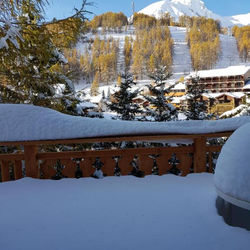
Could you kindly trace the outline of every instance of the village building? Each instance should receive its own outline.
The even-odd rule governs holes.
[[[245,103],[246,101],[246,94],[242,92],[225,92],[223,93],[203,93],[202,96],[202,100],[207,101],[208,105],[208,112],[211,113],[215,114],[220,115],[227,111],[234,109],[240,105]]]
[[[248,85],[248,88],[244,87],[250,83],[250,66],[244,65],[239,65],[237,66],[232,66],[225,68],[209,70],[204,70],[196,72],[192,72],[186,79],[187,79],[187,84],[189,84],[192,77],[198,77],[199,81],[200,84],[204,84],[204,90],[207,92],[215,93],[230,92],[248,92],[250,89]]]

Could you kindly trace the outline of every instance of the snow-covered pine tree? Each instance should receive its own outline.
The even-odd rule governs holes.
[[[205,85],[200,83],[199,82],[199,78],[200,77],[196,76],[190,79],[190,83],[187,84],[187,95],[186,93],[187,99],[187,109],[185,112],[185,114],[188,120],[202,120],[209,119],[213,116],[212,115],[207,113],[207,102],[203,100],[202,99],[202,95],[205,91],[204,89]]]
[[[150,77],[153,81],[153,84],[147,85],[148,88],[150,93],[152,93],[152,96],[144,96],[146,100],[148,100],[150,104],[151,107],[146,107],[146,114],[152,117],[155,121],[159,122],[166,121],[177,120],[178,118],[178,113],[176,108],[171,104],[172,98],[172,96],[168,95],[171,91],[174,85],[168,86],[170,87],[165,88],[166,82],[166,81],[171,75],[170,73],[166,71],[166,67],[163,67],[163,66],[156,69],[153,75],[150,75]]]
[[[137,114],[141,112],[139,105],[135,103],[133,103],[133,99],[138,95],[139,91],[138,89],[134,91],[131,91],[131,87],[136,84],[133,79],[132,75],[127,73],[123,74],[121,74],[121,84],[118,91],[114,93],[113,98],[114,100],[111,101],[111,103],[108,103],[108,108],[112,111],[116,112],[119,118],[123,120],[134,120],[136,115]]]

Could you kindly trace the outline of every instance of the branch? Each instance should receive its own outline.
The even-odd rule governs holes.
[[[42,22],[44,23],[40,24],[41,26],[44,25],[55,24],[66,21],[67,20],[75,18],[81,18],[83,20],[88,20],[88,18],[84,16],[87,14],[91,15],[94,13],[90,11],[86,11],[85,6],[93,6],[93,2],[87,2],[87,0],[83,0],[81,8],[79,10],[76,8],[73,9],[77,12],[71,16],[61,19],[47,22]]]
[[[62,19],[54,20],[47,22],[43,22],[39,24],[35,24],[29,23],[29,25],[40,26],[44,26],[52,24],[55,24],[66,21],[67,20],[75,18],[79,18],[83,20],[88,20],[88,18],[84,15],[91,15],[94,13],[90,11],[88,11],[84,8],[87,6],[93,6],[93,2],[88,2],[87,0],[83,0],[81,7],[79,10],[76,8],[74,8],[75,14],[72,15],[68,17]],[[9,24],[14,25],[16,25],[23,24],[17,21],[10,21]],[[6,24],[6,20],[2,19],[0,19],[0,23],[2,23]]]

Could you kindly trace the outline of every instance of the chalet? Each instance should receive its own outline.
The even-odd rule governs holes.
[[[208,110],[210,113],[214,113],[219,115],[225,112],[233,109],[246,102],[246,97],[245,93],[241,92],[225,92],[223,93],[203,93],[202,96],[202,100],[207,101],[208,103]]]
[[[198,76],[199,78],[199,83],[205,85],[205,91],[208,92],[214,93],[229,92],[246,92],[249,90],[245,88],[244,88],[247,83],[249,83],[250,79],[250,66],[242,65],[238,65],[240,66],[232,66],[225,68],[210,70],[204,70],[192,73],[186,78],[188,83],[190,83],[190,79],[193,77]]]

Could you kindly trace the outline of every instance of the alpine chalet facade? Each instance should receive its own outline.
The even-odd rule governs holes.
[[[238,66],[231,66],[226,68],[209,70],[204,70],[196,72],[191,73],[187,78],[188,84],[190,84],[190,79],[193,77],[198,77],[199,81],[200,84],[204,84],[205,86],[204,91],[207,92],[213,93],[232,92],[246,92],[250,91],[250,66],[242,65]]]

